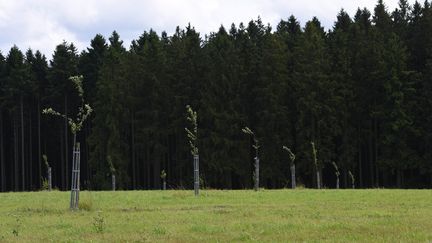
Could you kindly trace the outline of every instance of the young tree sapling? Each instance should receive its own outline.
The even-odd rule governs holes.
[[[113,164],[112,159],[110,155],[108,155],[107,158],[107,160],[110,170],[112,182],[112,190],[115,191],[116,189],[116,181],[115,172],[115,168]]]
[[[197,112],[192,109],[190,105],[186,106],[187,115],[186,119],[190,122],[191,128],[192,130],[186,127],[185,130],[186,131],[189,142],[191,149],[191,154],[193,155],[194,169],[194,190],[195,196],[199,196],[199,151],[197,145],[198,133]]]
[[[340,173],[338,169],[338,167],[336,163],[336,162],[333,161],[332,164],[335,169],[336,181],[336,189],[339,189],[339,179]]]
[[[315,145],[316,144],[312,141],[311,140],[312,151],[313,159],[315,167],[316,173],[317,184],[317,188],[320,189],[321,187],[320,176],[319,165],[318,167],[317,151]]]
[[[48,187],[48,191],[51,191],[52,189],[52,170],[49,164],[47,157],[47,155],[43,154],[42,157],[47,169],[47,175]]]
[[[259,160],[258,153],[259,145],[259,141],[256,137],[254,133],[250,128],[246,127],[245,126],[242,130],[242,132],[246,134],[251,136],[254,142],[255,143],[251,146],[255,149],[255,159],[254,157],[255,163],[255,170],[253,174],[254,188],[255,192],[259,190],[259,173],[260,175],[259,166]]]
[[[163,171],[162,169],[161,174],[160,176],[163,182],[163,190],[166,190],[166,177],[167,175],[164,169]]]
[[[355,189],[355,178],[351,171],[348,171],[349,175],[351,179],[352,187],[352,189]]]
[[[294,162],[296,157],[294,153],[286,146],[281,147],[286,151],[287,151],[290,159],[290,163],[291,179],[292,189],[295,189],[296,187],[296,181],[295,168],[295,164]]]
[[[91,114],[92,110],[89,104],[84,103],[84,91],[82,85],[83,76],[73,76],[68,79],[74,84],[75,89],[78,93],[81,102],[78,108],[77,118],[73,119],[65,115],[58,112],[51,108],[47,108],[43,109],[42,113],[45,114],[61,117],[68,120],[67,121],[73,135],[73,156],[72,173],[71,194],[70,209],[74,210],[78,209],[79,201],[80,175],[80,144],[76,140],[76,135],[82,128],[83,124]]]

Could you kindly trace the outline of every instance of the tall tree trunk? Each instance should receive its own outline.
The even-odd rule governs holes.
[[[4,147],[4,139],[3,120],[3,110],[0,106],[0,169],[1,173],[0,175],[1,179],[0,184],[1,182],[1,190],[2,192],[6,191],[6,179],[5,166]]]
[[[432,189],[432,172],[430,175],[430,186]]]
[[[379,185],[379,176],[378,159],[378,121],[375,117],[374,122],[374,131],[375,139],[374,148],[374,152],[375,170],[375,185],[378,189]]]
[[[178,170],[175,171],[178,171],[177,176],[177,177],[179,184],[180,187],[183,188],[183,183],[184,185],[182,178],[183,172],[183,168],[184,164],[182,159],[180,164],[180,162],[182,146],[180,142],[182,141],[176,132],[176,162]],[[179,166],[177,165],[182,164]]]
[[[42,186],[42,165],[41,156],[42,158],[41,149],[41,118],[40,120],[41,115],[40,108],[41,107],[40,102],[40,97],[38,97],[37,111],[38,133],[38,173],[38,185],[40,189]]]
[[[349,188],[346,186],[348,186],[347,182],[348,178],[347,173],[347,171],[344,167],[343,172],[343,178],[344,182],[343,187],[345,188]]]
[[[29,161],[28,159],[29,167],[28,165],[29,171],[29,186],[30,190],[32,190],[34,189],[33,178],[33,148],[32,125],[32,116],[30,111],[29,113],[29,140]]]
[[[378,188],[379,188],[379,170],[377,160],[374,161],[376,161],[375,166],[375,187]]]
[[[68,148],[69,150],[68,145],[68,98],[67,94],[65,94],[64,99],[64,109],[65,111],[64,116],[65,114],[64,124],[65,128],[64,126],[65,132],[64,130],[65,138],[65,182],[66,180],[65,187],[66,189],[69,188],[69,179],[68,160],[69,157]]]
[[[370,135],[369,133],[369,169],[370,187],[373,188],[374,186],[374,155],[373,138],[373,128]]]
[[[161,187],[160,172],[161,174],[160,163],[161,157],[159,151],[155,151],[158,156],[155,157],[153,170],[154,176],[154,189],[160,189]]]
[[[388,173],[387,170],[383,170],[382,177],[382,186],[385,187],[389,187]]]
[[[154,161],[154,183],[155,189],[160,189],[161,187],[161,180],[160,176],[161,172],[161,162],[163,158],[163,151],[161,148],[163,145],[162,139],[163,139],[161,134],[159,133],[157,136],[157,141],[156,139],[157,146],[155,150],[155,153],[157,156]]]
[[[15,186],[14,184],[15,191],[18,191],[19,189],[19,151],[18,130],[17,119],[16,114],[13,114],[13,121],[14,139],[14,180]]]
[[[145,146],[144,151],[145,149],[145,165],[146,174],[145,172],[147,179],[146,177],[145,183],[146,181],[146,188],[150,188],[151,182],[151,169],[150,167],[151,155],[148,143],[147,143],[143,146]]]
[[[89,182],[90,178],[90,172],[89,159],[90,149],[90,145],[88,141],[88,138],[90,134],[91,126],[91,117],[85,124],[85,157],[86,173],[86,177],[84,177],[86,182]]]
[[[25,156],[24,137],[24,111],[23,96],[21,93],[20,100],[20,108],[21,126],[21,166],[22,172],[21,170],[22,182],[22,190],[25,191]]]
[[[362,167],[362,148],[360,139],[359,138],[358,145],[358,159],[359,175],[359,187],[362,188],[363,188],[363,175],[362,170],[363,172]]]
[[[135,136],[134,115],[132,110],[131,115],[131,143],[132,161],[132,184],[134,191],[136,188],[136,173],[135,148]]]
[[[402,173],[400,169],[397,169],[397,188],[402,188]]]
[[[59,135],[60,141],[60,156],[61,162],[59,168],[57,168],[57,171],[60,170],[60,173],[61,177],[59,181],[61,181],[61,186],[63,190],[67,190],[67,188],[65,186],[65,171],[64,167],[65,163],[65,159],[64,142],[64,133],[61,128],[60,131],[60,137]]]
[[[297,134],[296,123],[297,119],[292,119],[291,122],[291,127],[292,127],[291,131],[293,140],[292,145],[293,153],[296,154],[297,152]],[[295,172],[296,167],[294,162],[293,161],[291,168],[291,175],[292,185],[292,189],[295,189],[296,187],[296,176]],[[294,185],[293,183],[294,181]]]

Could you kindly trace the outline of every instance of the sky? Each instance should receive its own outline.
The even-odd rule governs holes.
[[[129,47],[131,41],[138,38],[143,32],[152,28],[160,34],[163,30],[172,35],[176,26],[185,27],[190,23],[202,36],[218,30],[221,25],[229,28],[233,22],[237,25],[241,22],[246,23],[260,16],[264,23],[270,23],[272,27],[276,27],[277,23],[282,19],[286,20],[290,15],[294,15],[300,22],[302,26],[315,15],[326,29],[332,29],[337,13],[343,8],[353,17],[358,7],[362,8],[367,7],[372,13],[377,1],[373,0],[0,0],[0,52],[6,56],[11,46],[16,45],[23,51],[28,49],[39,50],[50,60],[55,47],[64,41],[71,42],[81,51],[88,47],[92,38],[97,34],[103,34],[107,40],[113,30],[117,31],[124,42],[125,47]],[[388,11],[393,11],[397,6],[398,0],[384,0]],[[412,5],[414,0],[409,1]]]

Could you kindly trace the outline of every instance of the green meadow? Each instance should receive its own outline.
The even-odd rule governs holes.
[[[69,211],[70,192],[46,192],[0,193],[0,242],[205,242],[285,242],[289,241],[336,242],[358,241],[401,242],[411,241],[424,242],[432,241],[432,190],[321,190],[300,189],[296,190],[262,190],[258,192],[242,190],[202,190],[199,197],[195,197],[192,191],[134,191],[98,192],[82,191],[80,195],[80,211]]]

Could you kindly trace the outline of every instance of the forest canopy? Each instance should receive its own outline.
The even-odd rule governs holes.
[[[334,162],[340,170],[342,188],[351,187],[349,173],[353,174],[358,187],[430,188],[432,183],[432,6],[428,1],[410,6],[406,0],[400,0],[398,8],[391,13],[380,0],[373,10],[359,9],[353,17],[341,9],[332,29],[326,32],[316,17],[301,26],[294,15],[282,20],[274,29],[259,18],[248,23],[221,27],[213,33],[203,36],[190,25],[183,29],[179,27],[170,37],[166,32],[145,31],[127,47],[115,30],[108,39],[97,33],[89,47],[80,53],[72,43],[59,43],[49,61],[41,52],[29,49],[24,52],[14,45],[7,54],[0,54],[0,191],[39,190],[46,175],[43,155],[47,156],[53,171],[53,186],[63,190],[70,188],[72,135],[66,119],[40,115],[49,106],[67,116],[75,117],[80,98],[69,78],[76,75],[83,75],[84,98],[94,111],[77,136],[82,145],[81,166],[82,188],[96,190],[110,188],[111,173],[115,167],[118,189],[161,189],[161,174],[164,170],[168,188],[193,188],[192,156],[184,129],[187,125],[185,106],[190,105],[198,114],[201,185],[211,188],[251,188],[254,156],[253,141],[242,133],[242,127],[249,126],[260,141],[261,186],[267,188],[281,188],[290,186],[290,158],[281,146],[287,145],[295,155],[298,185],[309,187],[316,185],[316,169],[321,170],[323,187],[335,188],[336,182]],[[318,163],[314,164],[310,147],[312,140],[316,146]]]

